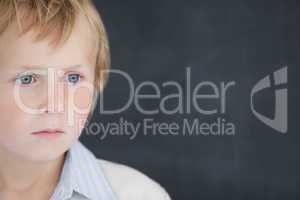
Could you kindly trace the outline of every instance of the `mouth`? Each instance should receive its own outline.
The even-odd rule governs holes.
[[[46,138],[55,138],[63,134],[65,132],[61,129],[44,129],[44,130],[33,132],[32,131],[32,135],[33,135]]]

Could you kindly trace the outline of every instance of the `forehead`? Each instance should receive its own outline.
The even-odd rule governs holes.
[[[15,67],[23,65],[52,66],[72,66],[80,64],[83,65],[89,65],[93,66],[96,59],[96,53],[97,45],[96,47],[95,37],[92,33],[90,26],[85,18],[81,16],[78,16],[75,22],[74,28],[69,38],[63,43],[56,46],[51,45],[51,41],[55,36],[55,30],[51,33],[49,33],[49,37],[39,41],[35,41],[36,30],[31,30],[24,34],[20,35],[17,23],[12,23],[4,33],[0,35],[0,67]]]

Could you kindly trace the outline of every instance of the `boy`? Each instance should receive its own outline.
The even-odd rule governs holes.
[[[87,122],[95,106],[98,93],[102,91],[107,78],[110,62],[109,48],[105,30],[102,21],[95,8],[90,0],[0,0],[0,109],[1,113],[0,154],[0,200],[7,200],[25,199],[36,200],[169,200],[170,198],[166,192],[160,185],[138,171],[126,166],[98,159],[85,147],[78,140],[82,129],[76,125],[80,122]]]

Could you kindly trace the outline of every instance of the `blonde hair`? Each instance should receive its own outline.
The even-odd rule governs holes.
[[[0,35],[15,21],[21,29],[21,35],[33,29],[37,32],[35,40],[38,41],[52,36],[52,40],[51,44],[57,45],[62,44],[70,37],[78,15],[83,13],[96,36],[98,45],[95,71],[95,76],[93,101],[89,118],[96,105],[96,101],[99,94],[102,90],[107,81],[110,64],[110,56],[109,45],[106,30],[99,14],[91,0],[0,0]]]

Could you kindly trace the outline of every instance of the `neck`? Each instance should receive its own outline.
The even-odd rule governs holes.
[[[62,168],[64,162],[65,154],[54,160],[42,162],[21,159],[3,152],[0,149],[0,192],[8,192],[17,194],[34,193],[42,193],[42,191],[51,195],[54,190],[59,179]]]

